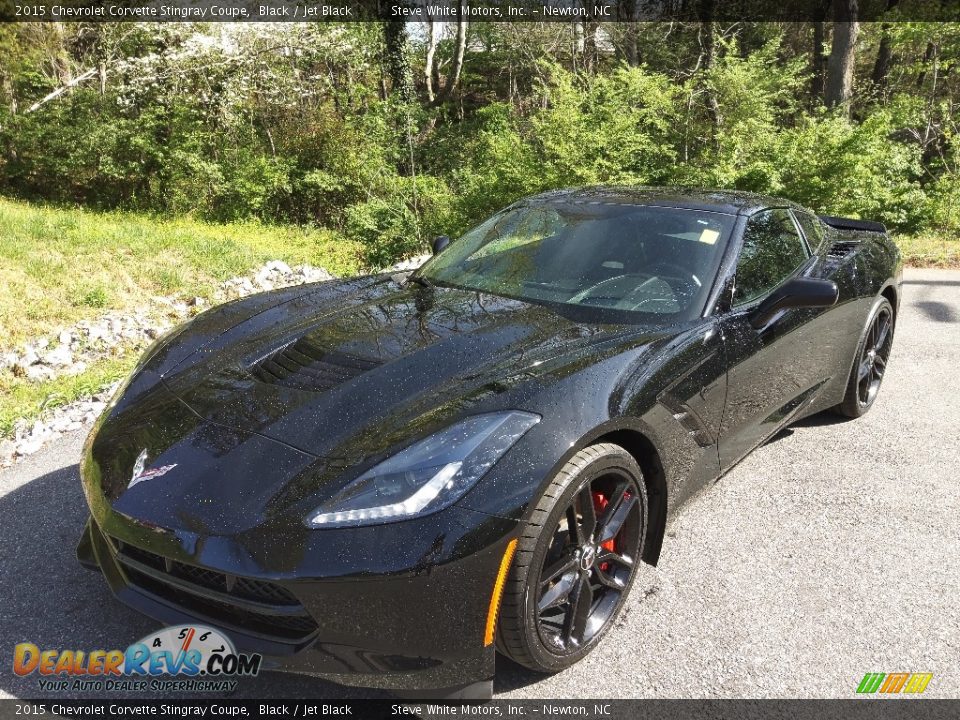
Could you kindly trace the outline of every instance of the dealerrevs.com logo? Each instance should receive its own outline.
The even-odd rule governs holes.
[[[41,649],[33,643],[21,643],[15,646],[13,668],[15,674],[25,676],[37,673],[40,691],[62,691],[232,691],[237,685],[236,677],[258,675],[262,659],[260,654],[238,654],[231,640],[222,632],[206,626],[190,625],[168,627],[145,637],[123,650],[71,650]]]

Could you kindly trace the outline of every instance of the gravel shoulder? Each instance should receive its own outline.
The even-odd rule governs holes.
[[[682,509],[668,529],[659,568],[644,572],[616,629],[593,655],[572,669],[551,677],[535,676],[505,661],[498,668],[497,691],[501,698],[694,697],[850,697],[865,672],[933,672],[925,696],[960,698],[960,606],[955,599],[960,582],[960,495],[956,475],[960,462],[960,397],[955,370],[960,351],[960,271],[907,270],[901,314],[887,378],[874,410],[857,422],[822,414],[784,431]],[[48,648],[88,648],[122,645],[146,634],[156,624],[115,602],[99,576],[79,568],[72,553],[86,514],[76,466],[84,434],[75,431],[0,475],[0,697],[38,697],[36,678],[18,679],[9,671],[13,645],[28,640]],[[268,673],[239,685],[239,697],[373,696],[313,679]]]

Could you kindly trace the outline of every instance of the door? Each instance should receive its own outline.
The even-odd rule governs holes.
[[[750,323],[750,314],[775,288],[792,277],[804,274],[812,265],[809,249],[790,212],[785,209],[769,209],[752,216],[747,222],[737,264],[730,309],[720,315],[728,373],[727,397],[720,429],[719,451],[721,468],[727,469],[797,415],[817,394],[831,374],[831,360],[817,336],[823,309],[788,309],[773,317],[763,328],[755,329]]]

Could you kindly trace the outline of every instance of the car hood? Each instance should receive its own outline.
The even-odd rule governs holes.
[[[509,407],[536,411],[536,394],[553,378],[582,370],[627,346],[647,346],[664,334],[628,326],[588,324],[544,306],[455,288],[424,288],[382,278],[367,282],[324,285],[313,292],[290,293],[280,302],[256,302],[256,311],[231,310],[234,323],[225,322],[222,315],[201,316],[146,362],[116,405],[101,420],[92,437],[85,474],[92,508],[102,499],[116,511],[152,526],[186,528],[201,534],[235,531],[281,517],[300,517],[335,492],[356,472],[383,459],[411,440],[450,424],[463,415]],[[140,454],[146,479],[136,481]],[[216,327],[211,335],[200,331],[205,325]]]
[[[585,324],[548,308],[523,301],[453,288],[421,288],[386,279],[329,302],[312,303],[308,298],[274,307],[230,330],[234,340],[188,370],[165,378],[166,388],[200,416],[212,422],[273,438],[309,454],[357,461],[359,452],[352,448],[358,438],[369,448],[371,434],[381,437],[394,431],[409,437],[423,417],[445,407],[451,416],[463,413],[510,386],[537,378],[549,361],[638,331],[620,326]]]

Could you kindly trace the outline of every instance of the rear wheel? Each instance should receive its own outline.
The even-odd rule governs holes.
[[[867,330],[858,348],[856,357],[847,386],[845,397],[836,410],[847,417],[856,418],[862,416],[871,408],[878,394],[886,369],[892,345],[895,322],[895,317],[892,305],[886,298],[880,297],[875,304],[868,320]]]
[[[539,501],[518,544],[516,558],[503,596],[498,633],[498,649],[520,664],[541,672],[557,672],[575,663],[591,651],[609,629],[627,597],[641,557],[647,518],[647,498],[642,472],[633,457],[622,447],[604,442],[581,450],[562,468]]]

